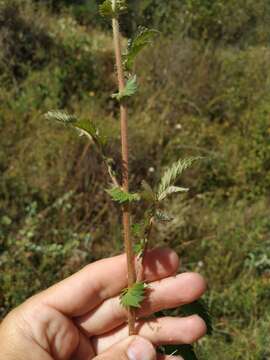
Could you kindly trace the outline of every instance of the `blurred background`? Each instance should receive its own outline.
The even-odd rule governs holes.
[[[209,281],[209,290],[205,298],[211,309],[215,329],[214,336],[203,339],[196,347],[200,359],[270,360],[269,332],[270,328],[270,223],[269,215],[270,165],[270,0],[130,0],[130,15],[122,18],[121,23],[125,38],[132,37],[138,24],[156,28],[161,32],[154,45],[143,52],[136,65],[140,89],[130,106],[130,131],[132,188],[136,189],[143,178],[154,186],[167,165],[182,157],[193,155],[205,156],[206,160],[186,172],[180,184],[191,189],[188,194],[170,201],[167,206],[176,219],[155,231],[154,245],[170,245],[180,254],[183,270],[200,271]],[[76,271],[87,263],[122,251],[120,211],[110,201],[104,190],[109,185],[98,155],[85,139],[44,119],[43,114],[52,109],[62,109],[95,120],[108,136],[110,152],[119,161],[119,130],[117,105],[109,96],[116,91],[110,24],[98,16],[98,2],[91,0],[0,0],[0,285],[0,318],[29,296]]]

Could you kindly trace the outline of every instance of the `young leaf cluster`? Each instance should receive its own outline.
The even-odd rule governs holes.
[[[188,191],[190,189],[175,186],[174,184],[183,171],[189,167],[199,157],[179,160],[168,169],[163,176],[157,191],[154,191],[150,185],[146,181],[142,180],[142,190],[139,196],[141,200],[145,201],[148,205],[148,209],[145,214],[145,222],[135,224],[132,230],[133,236],[138,240],[134,248],[135,253],[139,257],[143,256],[144,251],[147,245],[151,232],[153,221],[160,222],[169,222],[173,220],[173,217],[162,209],[162,201],[171,194]]]
[[[140,201],[140,195],[137,193],[132,193],[126,192],[119,187],[114,187],[105,191],[111,196],[112,200],[120,204],[129,203],[137,201]]]
[[[136,282],[132,287],[124,289],[121,294],[120,299],[121,305],[126,308],[131,308],[129,307],[136,308],[140,308],[141,304],[145,297],[145,291],[147,287],[145,283],[141,282]]]
[[[105,0],[99,7],[99,11],[101,16],[112,19],[113,18],[118,18],[119,16],[127,11],[127,5],[125,0],[116,0],[115,3],[115,7],[113,1],[114,0]]]

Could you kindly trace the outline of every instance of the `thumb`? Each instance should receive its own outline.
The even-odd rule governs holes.
[[[156,360],[156,352],[152,344],[147,340],[139,336],[132,336],[113,346],[108,350],[100,355],[94,358],[93,360],[150,360]]]

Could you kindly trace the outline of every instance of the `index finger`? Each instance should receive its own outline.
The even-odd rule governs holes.
[[[127,286],[127,267],[125,254],[114,257],[101,260],[87,266],[77,273],[41,293],[36,297],[37,301],[41,301],[45,305],[50,306],[66,315],[74,317],[83,315],[99,305],[106,299],[115,296],[120,293],[123,288]],[[148,252],[145,257],[145,277],[147,281],[152,281],[167,277],[176,272],[179,264],[178,256],[173,250],[166,248],[158,248]]]

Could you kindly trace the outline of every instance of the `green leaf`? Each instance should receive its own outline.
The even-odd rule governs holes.
[[[51,110],[44,115],[47,120],[55,120],[64,124],[67,125],[73,124],[77,122],[78,120],[76,116],[74,115],[72,115],[62,110]]]
[[[91,122],[87,120],[78,120],[74,125],[75,127],[81,130],[83,130],[89,133],[90,135],[95,136],[99,133],[98,132],[94,124]]]
[[[124,90],[118,93],[112,95],[112,98],[116,98],[119,102],[120,101],[128,97],[130,97],[134,95],[137,91],[138,88],[137,83],[137,79],[136,75],[127,80]]]
[[[130,78],[129,78],[126,84],[125,88],[123,92],[122,97],[130,97],[136,93],[138,87],[137,86],[137,79],[136,75]]]
[[[146,285],[145,283],[138,282],[140,283],[135,283],[132,287],[124,289],[121,294],[120,299],[121,305],[126,308],[132,307],[135,308],[140,308],[141,304],[145,297],[145,293]]]
[[[129,193],[122,190],[122,189],[118,187],[114,187],[105,191],[111,196],[114,201],[119,203],[122,204],[128,202],[140,201],[140,195],[136,193]]]
[[[171,194],[181,192],[188,192],[189,190],[188,188],[184,188],[175,186],[169,186],[166,190],[159,194],[158,199],[160,201],[164,200],[165,198]]]
[[[79,133],[81,135],[85,135],[89,138],[95,142],[100,144],[100,145],[104,144],[105,140],[105,138],[100,135],[99,132],[94,123],[89,120],[83,119],[79,119],[74,115],[68,114],[67,112],[60,110],[53,110],[45,114],[45,118],[50,120],[52,119],[57,121],[67,126],[71,126],[76,129]]]
[[[132,70],[135,60],[140,51],[144,49],[147,45],[151,44],[155,36],[160,32],[156,31],[158,30],[148,29],[144,27],[139,27],[138,31],[133,39],[129,41],[127,50],[126,52],[123,56],[123,62],[126,69],[127,70]]]
[[[101,140],[98,130],[92,122],[88,120],[80,120],[75,123],[74,122],[74,127],[79,131],[80,135],[90,135],[91,138],[97,140]]]
[[[206,324],[207,328],[207,333],[208,335],[212,335],[213,331],[212,319],[207,304],[201,299],[189,304],[188,304],[181,306],[180,311],[181,315],[186,316],[194,315],[194,314],[198,315],[203,319]]]
[[[115,3],[115,8],[113,8],[113,0],[105,0],[99,7],[99,11],[101,16],[109,18],[116,18],[121,14],[127,11],[127,5],[125,0],[116,0]]]
[[[107,0],[103,2],[99,7],[99,11],[101,16],[106,17],[114,17],[114,15],[112,7],[112,2],[111,0]]]
[[[172,187],[177,180],[179,176],[183,173],[183,171],[190,167],[193,163],[199,159],[201,159],[201,157],[192,157],[185,159],[181,159],[173,164],[164,174],[161,180],[158,190],[158,198],[164,196],[163,194],[170,190],[168,188]]]

